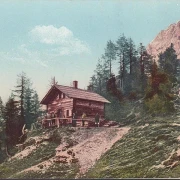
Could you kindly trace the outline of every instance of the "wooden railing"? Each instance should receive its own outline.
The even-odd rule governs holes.
[[[64,126],[69,125],[67,124],[72,124],[72,118],[51,118],[47,119],[43,119],[42,122],[42,126],[45,128],[57,126],[57,127]],[[83,119],[86,125],[94,122],[94,119],[90,118],[87,118]],[[82,122],[82,119],[73,119],[75,122],[77,124]]]

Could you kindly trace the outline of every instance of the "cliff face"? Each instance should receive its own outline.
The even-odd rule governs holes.
[[[157,59],[159,53],[164,52],[171,44],[172,43],[174,44],[174,48],[176,51],[179,60],[180,58],[180,21],[174,24],[171,24],[166,30],[162,30],[155,38],[147,47],[147,52],[153,56],[154,56],[155,59]]]

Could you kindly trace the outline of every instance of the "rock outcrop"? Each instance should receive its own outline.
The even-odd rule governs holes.
[[[174,48],[176,51],[179,60],[180,58],[180,20],[179,22],[172,24],[165,30],[162,30],[150,44],[146,47],[148,53],[151,54],[157,61],[158,56],[160,53],[165,51],[171,44],[172,43],[174,44]]]

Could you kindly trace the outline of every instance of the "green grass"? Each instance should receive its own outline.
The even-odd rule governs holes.
[[[69,165],[67,164],[58,164],[56,163],[47,170],[46,169],[45,173],[39,172],[31,171],[24,173],[23,173],[16,175],[10,177],[13,178],[20,178],[18,179],[24,178],[28,179],[35,178],[41,178],[52,179],[57,178],[55,179],[61,178],[65,179],[66,178],[74,178],[78,172],[79,170],[79,166],[76,164]]]
[[[167,177],[175,178],[180,177],[180,165],[172,169],[167,168],[163,169],[158,169],[152,168],[152,166],[162,164],[160,163],[168,158],[173,149],[177,150],[180,146],[177,138],[180,134],[180,127],[172,125],[172,123],[180,123],[180,118],[170,116],[168,117],[150,117],[146,116],[131,124],[131,130],[120,140],[114,144],[112,148],[103,155],[101,157],[96,163],[83,177],[86,178],[153,178],[169,178]],[[45,178],[49,179],[58,178],[74,178],[79,170],[79,166],[77,162],[70,165],[59,163],[54,163],[53,166],[48,169],[43,173],[40,171],[37,172],[31,171],[18,174],[18,172],[47,160],[55,155],[55,148],[60,144],[63,138],[69,144],[73,144],[71,137],[74,130],[68,127],[66,128],[42,130],[32,132],[28,135],[31,137],[39,135],[43,135],[43,131],[52,134],[48,145],[40,145],[37,150],[33,151],[31,155],[22,159],[15,159],[11,161],[7,161],[1,164],[0,165],[0,178],[24,178],[28,179],[33,178]],[[148,123],[150,125],[143,128],[139,127]]]
[[[107,152],[97,162],[87,173],[84,177],[89,178],[139,178],[146,177],[144,178],[163,177],[180,177],[180,165],[173,169],[157,169],[151,169],[152,166],[160,164],[162,161],[168,158],[173,149],[177,149],[179,146],[178,140],[176,139],[180,134],[180,127],[176,126],[173,126],[166,122],[169,119],[159,118],[153,118],[148,122],[148,119],[145,120],[138,123],[134,124],[128,134],[126,135],[120,140]],[[142,128],[144,129],[138,127],[143,124],[151,122],[149,126]],[[176,122],[171,119],[171,123]],[[175,120],[178,122],[178,119]]]
[[[55,150],[57,146],[61,143],[62,137],[67,137],[65,138],[67,142],[70,142],[70,137],[73,132],[74,131],[70,128],[66,127],[65,128],[55,129],[47,129],[45,130],[43,129],[35,131],[29,133],[28,137],[40,136],[43,135],[43,132],[50,133],[50,138],[47,145],[42,144],[28,156],[23,158],[24,159],[14,159],[10,161],[7,161],[1,164],[0,165],[0,178],[58,178],[62,177],[65,178],[65,177],[69,178],[74,177],[78,170],[78,165],[76,164],[71,165],[73,166],[68,166],[63,164],[59,164],[55,163],[52,168],[48,169],[46,173],[42,174],[43,173],[35,172],[31,171],[27,173],[23,173],[17,174],[19,172],[23,171],[23,170],[40,163],[51,158],[51,157],[55,156]]]
[[[11,176],[11,175],[21,171],[25,169],[35,165],[48,159],[54,156],[55,154],[55,149],[57,146],[57,144],[53,143],[49,143],[49,145],[42,145],[39,147],[28,156],[22,159],[15,159],[11,161],[4,162],[4,163],[0,165],[0,178],[7,178]]]

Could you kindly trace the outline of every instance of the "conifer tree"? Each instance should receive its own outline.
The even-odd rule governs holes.
[[[128,42],[125,36],[123,35],[116,41],[116,45],[117,55],[119,59],[119,74],[120,82],[120,86],[123,91],[124,88],[124,81],[126,72],[126,68],[128,63]]]
[[[0,163],[4,160],[6,156],[5,154],[6,154],[4,150],[2,149],[5,149],[5,126],[4,115],[4,111],[5,111],[3,103],[1,97],[0,98]]]
[[[4,119],[4,107],[1,97],[0,98],[0,121],[3,121]]]
[[[32,89],[32,83],[25,73],[22,72],[22,74],[18,75],[18,79],[16,88],[13,92],[15,93],[15,97],[18,99],[19,103],[18,102],[19,107],[20,123],[21,121],[19,129],[20,128],[21,130],[25,123],[26,124],[26,128],[30,129],[32,123],[36,121],[38,112],[36,112],[37,109],[39,105],[39,101],[37,99],[38,96],[36,91]]]
[[[130,37],[128,40],[128,49],[129,63],[129,74],[132,74],[133,68],[133,63],[137,62],[136,61],[137,52],[136,49],[135,45],[132,39]]]
[[[32,120],[33,123],[37,121],[38,118],[41,114],[40,104],[38,95],[36,91],[34,91],[32,97],[32,116],[33,122]]]
[[[5,106],[5,110],[4,117],[6,122],[6,126],[5,131],[7,139],[7,145],[14,145],[19,142],[18,141],[21,134],[21,129],[19,128],[21,124],[20,119],[19,110],[17,105],[17,101],[15,101],[13,97],[10,97],[7,102]]]
[[[26,128],[30,129],[31,125],[33,122],[32,107],[33,106],[32,103],[32,98],[33,90],[28,86],[25,90],[24,104],[25,120]]]
[[[139,54],[139,58],[140,72],[141,89],[141,93],[144,93],[145,89],[145,88],[147,85],[147,79],[149,74],[150,76],[150,70],[152,63],[152,59],[151,57],[147,52],[145,48],[141,42],[138,49]]]
[[[177,81],[178,76],[179,61],[177,58],[176,51],[174,50],[174,46],[172,43],[171,46],[166,49],[165,52],[160,54],[159,57],[159,68],[164,72],[170,75],[170,79],[172,83],[176,83]]]
[[[25,123],[25,110],[24,106],[25,106],[24,102],[26,89],[27,87],[27,85],[29,81],[25,73],[23,71],[22,73],[18,75],[17,84],[18,85],[14,87],[17,88],[12,92],[16,93],[13,95],[18,99],[19,105],[18,103],[19,107],[20,123],[20,127],[18,128],[22,129],[22,128]]]
[[[151,71],[151,75],[149,78],[148,84],[146,92],[145,101],[146,106],[149,111],[149,112],[158,114],[162,113],[163,114],[171,112],[175,111],[174,110],[173,101],[173,96],[171,92],[172,85],[171,85],[168,74],[159,70],[157,65],[155,61],[154,60]]]
[[[112,61],[116,59],[116,47],[114,43],[110,40],[107,42],[107,45],[105,49],[105,52],[104,59],[106,59],[106,63],[108,63],[109,67],[109,77],[111,77],[112,71]]]

